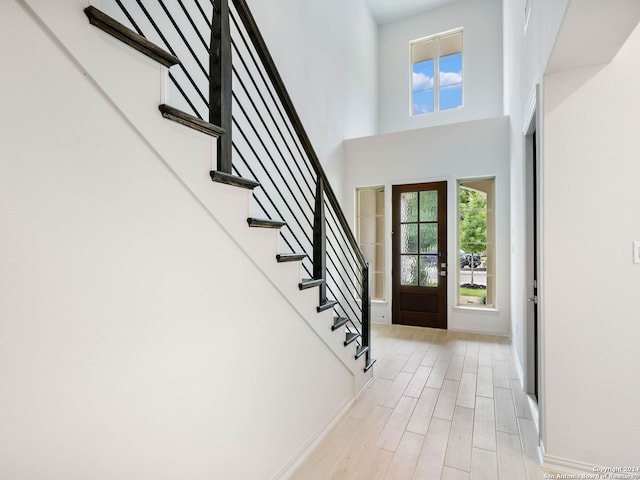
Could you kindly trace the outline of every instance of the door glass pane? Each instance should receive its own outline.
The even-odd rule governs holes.
[[[401,255],[401,285],[418,285],[418,255]]]
[[[437,266],[438,256],[436,255],[420,255],[420,265],[419,269],[420,273],[419,284],[421,286],[433,287],[438,286],[438,270]]]
[[[436,221],[438,220],[437,216],[438,212],[437,191],[421,191],[420,194],[420,222],[432,221]]]
[[[401,226],[401,252],[399,253],[405,254],[418,253],[418,224],[406,224]]]
[[[401,218],[401,222],[413,222],[417,221],[417,208],[418,192],[406,192],[401,194],[400,205]]]
[[[431,224],[420,224],[420,253],[434,254],[438,254],[438,239],[437,224],[433,223]]]

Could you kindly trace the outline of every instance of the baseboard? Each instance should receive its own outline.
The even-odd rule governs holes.
[[[373,381],[373,376],[354,397],[346,400],[334,410],[316,432],[314,432],[311,436],[292,456],[281,469],[271,478],[274,480],[285,480],[291,477],[296,470],[305,462],[318,445],[322,442],[337,423],[344,418],[353,405],[364,393]]]
[[[593,475],[598,469],[595,465],[591,465],[577,461],[549,455],[542,449],[543,460],[542,464],[542,468],[551,472],[570,475],[573,478],[589,478],[583,475],[588,474]]]
[[[544,459],[546,454],[546,450],[544,444],[544,440],[540,439],[538,447],[538,462],[541,467],[541,469],[544,464]]]
[[[512,340],[510,345],[515,366],[516,367],[520,382],[522,388],[524,388],[524,372],[521,365],[521,362],[514,344]]]

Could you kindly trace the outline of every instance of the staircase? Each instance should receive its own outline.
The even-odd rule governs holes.
[[[112,16],[91,5],[83,10],[92,25],[163,66],[170,100],[185,109],[164,103],[157,107],[164,118],[214,139],[215,165],[207,173],[215,185],[215,201],[206,205],[253,261],[269,274],[272,281],[325,343],[355,375],[356,391],[368,381],[375,360],[370,357],[368,266],[358,246],[252,16],[244,0],[236,0],[229,6],[226,0],[212,4],[209,12],[196,2],[197,9],[186,7],[183,2],[146,7],[141,3],[125,6],[119,1],[103,3]],[[175,172],[189,184],[194,173],[191,167],[188,172]],[[208,69],[203,60],[204,51],[208,60]]]

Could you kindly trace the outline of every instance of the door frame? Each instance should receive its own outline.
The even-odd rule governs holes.
[[[444,208],[443,219],[439,218],[440,223],[444,218],[444,233],[442,240],[444,247],[444,254],[438,263],[438,276],[441,282],[444,277],[444,284],[441,289],[443,298],[439,298],[439,307],[443,313],[443,325],[442,329],[447,330],[449,326],[449,298],[450,294],[449,289],[448,272],[444,276],[440,276],[440,270],[448,271],[450,264],[449,260],[450,238],[449,232],[450,214],[449,208],[450,198],[450,178],[446,177],[438,177],[421,180],[414,180],[403,182],[393,182],[390,186],[391,195],[389,195],[390,209],[391,214],[388,219],[391,229],[392,237],[389,243],[391,255],[390,256],[390,280],[389,285],[391,286],[390,299],[390,324],[398,324],[394,322],[396,307],[394,300],[398,281],[395,281],[395,260],[394,255],[395,251],[394,247],[396,239],[396,235],[394,235],[394,217],[395,213],[394,208],[394,193],[398,187],[428,184],[444,184]],[[446,266],[444,267],[440,266],[443,262]]]
[[[537,145],[538,133],[536,126],[536,112],[534,112],[524,137],[525,157],[524,165],[525,171],[525,230],[524,253],[525,257],[524,306],[525,319],[524,326],[525,360],[524,376],[523,380],[525,392],[537,399],[539,395],[539,311],[538,304],[540,296],[538,291],[539,283],[539,216],[539,182],[538,159],[539,145]]]
[[[525,118],[522,132],[523,144],[522,151],[523,181],[522,185],[527,193],[527,187],[534,185],[533,176],[535,172],[536,198],[535,205],[533,205],[533,190],[530,194],[525,194],[524,205],[525,224],[523,242],[523,283],[522,296],[524,320],[523,325],[524,356],[523,385],[525,393],[529,396],[539,437],[539,451],[544,448],[546,411],[545,406],[545,361],[544,270],[544,152],[544,101],[542,84],[536,84]],[[528,286],[528,281],[533,262],[527,262],[527,252],[533,240],[533,235],[528,226],[533,219],[534,211],[537,228],[535,233],[536,247],[537,291],[538,295],[537,312],[537,331],[534,330],[531,318],[527,315],[530,293]],[[537,366],[537,402],[533,400],[535,373],[533,369]],[[533,168],[533,131],[537,132],[535,137],[536,169]],[[535,362],[534,347],[537,340],[537,362]]]

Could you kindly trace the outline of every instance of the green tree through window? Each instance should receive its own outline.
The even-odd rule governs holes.
[[[494,196],[495,178],[477,178],[476,179],[460,180],[458,184],[458,244],[459,248],[458,289],[458,305],[481,307],[495,307],[496,275],[495,240],[495,200]]]

